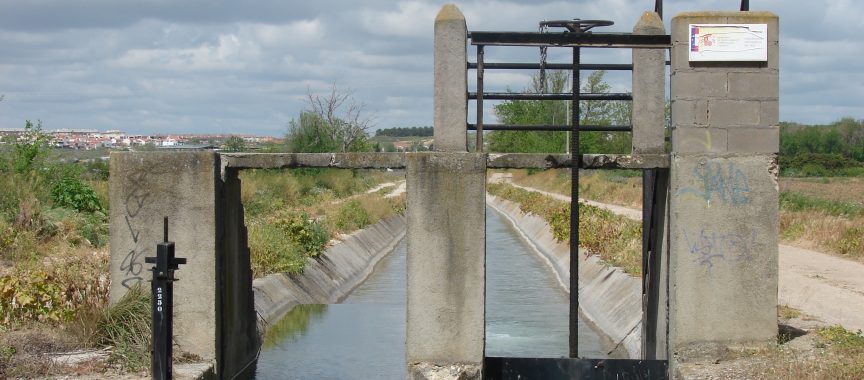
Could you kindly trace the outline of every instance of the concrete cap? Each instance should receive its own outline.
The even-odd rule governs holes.
[[[465,22],[465,18],[461,11],[455,4],[450,3],[443,6],[437,15],[435,19],[435,23],[458,21]]]
[[[762,21],[766,22],[778,19],[777,15],[768,11],[690,11],[676,14],[672,19],[695,18],[724,18],[726,17],[740,19],[746,19],[753,22]]]
[[[665,32],[664,24],[658,13],[651,11],[645,11],[640,18],[633,30],[637,34],[661,34]]]

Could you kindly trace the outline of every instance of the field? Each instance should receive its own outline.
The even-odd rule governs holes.
[[[864,177],[836,177],[832,178],[780,178],[780,238],[782,243],[833,254],[864,262]],[[606,170],[582,171],[580,177],[580,196],[587,199],[634,208],[641,208],[642,194],[641,178],[636,171]],[[511,170],[514,183],[547,191],[570,195],[569,170],[550,170],[533,173],[523,170]]]

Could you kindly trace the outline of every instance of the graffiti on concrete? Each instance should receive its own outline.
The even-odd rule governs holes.
[[[736,231],[732,232],[719,232],[703,226],[698,233],[688,232],[685,228],[683,235],[687,243],[689,252],[693,256],[693,260],[704,267],[710,272],[716,262],[720,260],[733,260],[740,263],[751,263],[756,253],[756,241],[757,235],[755,231],[745,232]]]
[[[140,283],[143,279],[142,274],[144,267],[144,258],[147,254],[149,249],[148,245],[144,243],[140,237],[140,221],[136,221],[136,217],[140,214],[141,210],[145,208],[151,195],[146,184],[146,173],[140,172],[130,176],[126,185],[125,212],[124,216],[128,230],[133,241],[133,247],[126,255],[121,264],[120,269],[123,274],[122,286],[128,289]]]
[[[740,205],[746,204],[750,202],[750,187],[749,180],[746,174],[733,163],[729,163],[723,164],[710,161],[704,165],[701,165],[694,168],[692,173],[695,178],[696,186],[682,188],[677,191],[677,195],[695,195],[709,204],[715,199],[723,204]]]

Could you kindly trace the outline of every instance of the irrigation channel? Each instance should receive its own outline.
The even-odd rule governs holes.
[[[298,306],[270,329],[257,365],[256,379],[407,379],[405,359],[406,244],[404,239],[393,252],[378,263],[373,274],[340,304]],[[487,235],[486,356],[563,357],[568,353],[568,295],[561,289],[552,273],[531,249],[508,220],[492,208],[487,207]],[[605,346],[600,336],[580,320],[580,357],[607,358]]]

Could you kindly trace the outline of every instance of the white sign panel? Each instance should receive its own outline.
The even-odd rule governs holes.
[[[689,24],[690,35],[689,56],[689,61],[767,61],[767,24]]]

